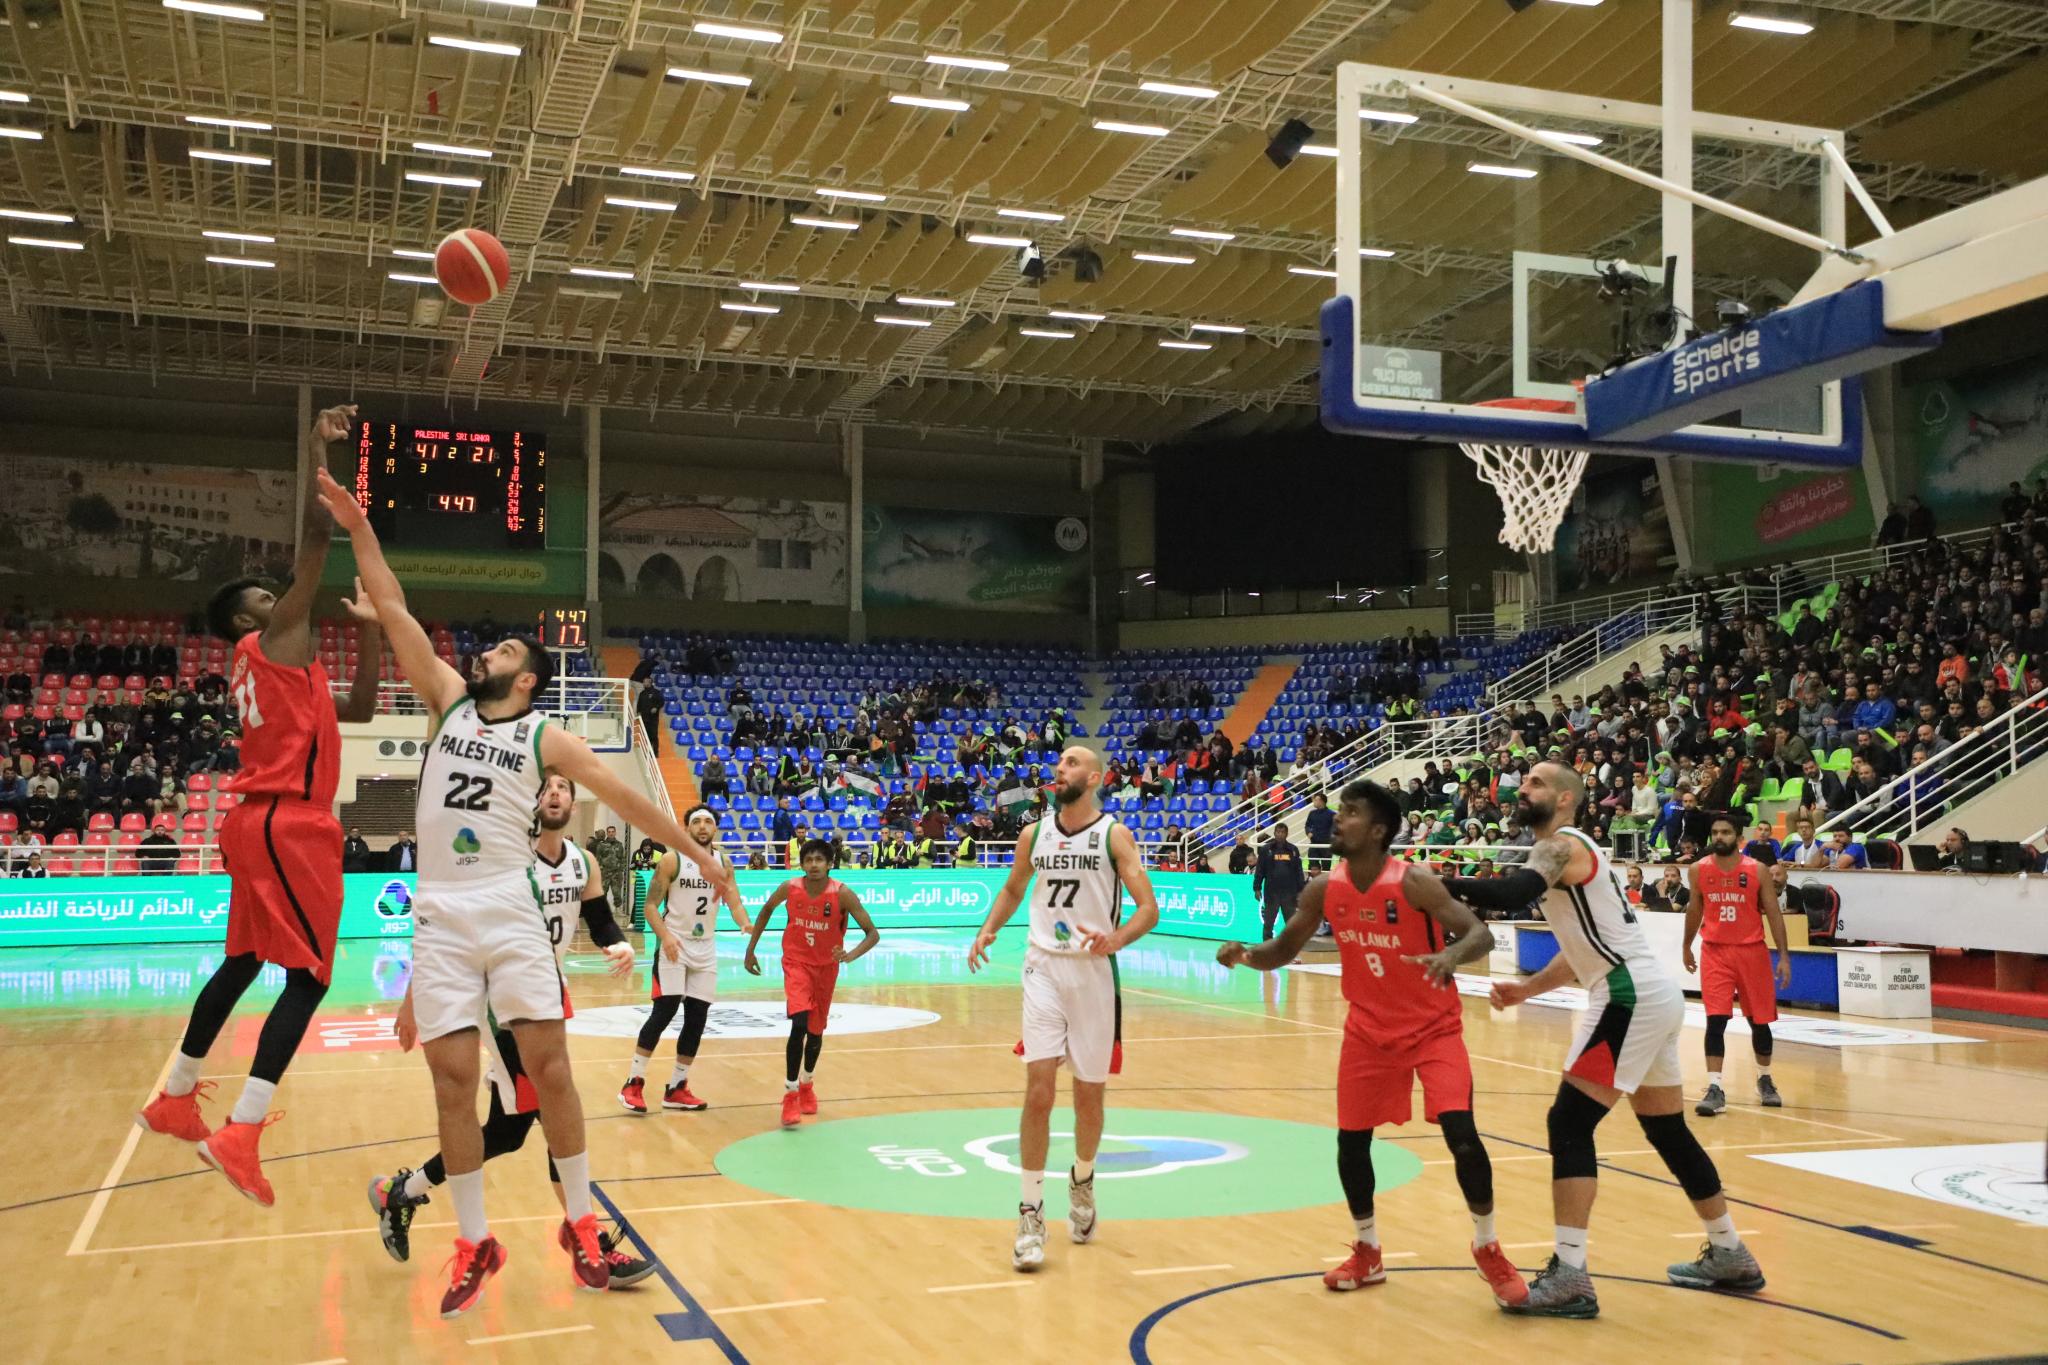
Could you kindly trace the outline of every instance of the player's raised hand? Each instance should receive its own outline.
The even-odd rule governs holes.
[[[318,414],[313,431],[317,439],[330,443],[347,438],[358,410],[356,404],[344,404],[326,409]]]
[[[745,970],[750,974],[757,976],[762,975],[762,970],[754,951],[750,949],[746,954],[744,962]]]
[[[315,471],[317,497],[338,526],[346,532],[367,525],[367,515],[350,493],[334,480],[331,474],[323,467]]]
[[[1225,968],[1233,968],[1249,964],[1249,947],[1243,943],[1234,941],[1221,944],[1216,953],[1216,961]]]
[[[984,927],[977,935],[970,948],[968,956],[968,963],[971,973],[988,964],[990,951],[995,937],[994,933]]]
[[[1497,981],[1493,984],[1489,997],[1489,1005],[1496,1010],[1510,1008],[1518,1005],[1528,998],[1528,992],[1521,983],[1510,981]]]
[[[615,978],[623,978],[631,974],[636,960],[635,952],[630,943],[620,942],[606,947],[603,951],[608,961],[608,974]]]
[[[354,598],[344,597],[340,601],[348,616],[358,622],[366,624],[378,623],[379,618],[375,604],[364,591],[360,577],[354,580]]]
[[[1435,986],[1446,987],[1455,985],[1456,966],[1448,953],[1404,956],[1402,961],[1419,966],[1428,980]]]

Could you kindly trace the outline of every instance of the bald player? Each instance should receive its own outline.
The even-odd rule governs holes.
[[[1105,1093],[1115,1042],[1119,1003],[1113,954],[1155,927],[1159,913],[1132,834],[1100,809],[1101,762],[1093,750],[1076,745],[1062,752],[1055,770],[1052,813],[1020,831],[1011,872],[969,952],[970,971],[986,965],[996,936],[1030,891],[1028,945],[1023,968],[1023,1053],[1027,1069],[1018,1145],[1022,1187],[1012,1267],[1024,1272],[1044,1263],[1043,1191],[1058,1067],[1064,1061],[1072,1070],[1075,1160],[1068,1176],[1069,1231],[1074,1244],[1088,1243],[1097,1225],[1093,1168],[1104,1126]],[[1121,893],[1128,891],[1136,910],[1129,922],[1120,922]]]
[[[1547,1118],[1553,1168],[1555,1252],[1511,1313],[1578,1318],[1596,1317],[1599,1305],[1586,1267],[1588,1228],[1597,1189],[1595,1130],[1618,1100],[1627,1095],[1646,1139],[1687,1195],[1704,1226],[1707,1243],[1695,1260],[1668,1267],[1667,1278],[1680,1287],[1755,1292],[1766,1284],[1757,1262],[1735,1230],[1714,1162],[1685,1125],[1678,1043],[1685,1008],[1680,986],[1660,966],[1607,852],[1574,825],[1587,795],[1581,776],[1559,763],[1537,764],[1518,790],[1516,816],[1537,838],[1524,865],[1495,878],[1446,878],[1451,895],[1481,909],[1509,912],[1539,900],[1559,952],[1543,970],[1520,981],[1497,981],[1491,991],[1493,1008],[1507,1008],[1574,980],[1588,991],[1587,1008],[1578,1017],[1561,1084]]]

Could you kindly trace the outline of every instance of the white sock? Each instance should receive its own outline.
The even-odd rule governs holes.
[[[1770,1074],[1770,1063],[1767,1061],[1759,1061],[1757,1064],[1758,1076],[1760,1080],[1768,1078]]]
[[[1718,1070],[1713,1070],[1709,1072],[1709,1085],[1717,1087],[1722,1084],[1722,1073]]]
[[[1022,1172],[1020,1203],[1034,1207],[1043,1207],[1044,1170]]]
[[[181,1052],[174,1059],[171,1070],[163,1088],[166,1095],[181,1096],[189,1094],[194,1090],[205,1058],[187,1056]]]
[[[419,1199],[428,1196],[433,1186],[431,1181],[424,1169],[411,1171],[404,1183],[401,1191],[408,1199]]]
[[[276,1086],[275,1082],[262,1081],[251,1076],[246,1082],[231,1114],[230,1122],[248,1124],[260,1123],[268,1112]]]
[[[635,1052],[630,1065],[629,1079],[643,1079],[648,1061],[647,1057]]]
[[[554,1157],[555,1165],[560,1178],[568,1220],[573,1223],[592,1213],[592,1205],[589,1179],[588,1150],[571,1157]]]
[[[1094,1161],[1083,1161],[1077,1158],[1074,1162],[1072,1168],[1072,1179],[1077,1182],[1085,1182],[1092,1178],[1094,1171]]]
[[[1586,1228],[1573,1228],[1557,1225],[1555,1229],[1555,1253],[1561,1261],[1578,1269],[1585,1269],[1587,1262],[1587,1245],[1588,1233]]]
[[[807,1066],[800,1071],[800,1083],[807,1086],[813,1083],[814,1070]]]
[[[681,1087],[686,1081],[689,1068],[685,1064],[678,1062],[673,1067],[669,1088]]]
[[[1741,1246],[1741,1240],[1736,1231],[1732,1214],[1725,1214],[1717,1218],[1702,1220],[1710,1244],[1724,1249],[1733,1249]]]
[[[478,1244],[489,1234],[484,1205],[483,1172],[479,1170],[462,1174],[450,1174],[446,1183],[457,1214],[459,1234],[462,1240]]]
[[[798,1081],[794,1080],[785,1080],[785,1092],[795,1092],[798,1088]]]
[[[1496,1241],[1495,1215],[1490,1212],[1485,1214],[1475,1213],[1470,1214],[1474,1225],[1473,1246],[1477,1248],[1486,1246]]]
[[[1354,1218],[1355,1241],[1376,1249],[1379,1245],[1376,1229],[1376,1216],[1367,1216],[1363,1218]]]

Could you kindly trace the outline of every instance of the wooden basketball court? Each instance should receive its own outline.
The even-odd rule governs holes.
[[[630,1117],[616,1104],[631,1037],[573,1037],[600,1196],[662,1264],[663,1274],[628,1292],[577,1293],[558,1247],[540,1139],[489,1166],[490,1213],[511,1260],[475,1312],[447,1323],[436,1312],[452,1224],[445,1196],[420,1211],[410,1265],[386,1258],[364,1195],[371,1176],[420,1163],[435,1147],[425,1067],[382,1041],[405,971],[405,946],[346,943],[335,990],[278,1096],[287,1116],[265,1140],[277,1207],[248,1204],[174,1141],[141,1133],[128,1120],[163,1071],[209,949],[11,951],[0,966],[13,1057],[4,1088],[13,1127],[4,1212],[12,1358],[278,1362],[432,1360],[874,1361],[986,1356],[1171,1362],[1352,1359],[1378,1352],[1569,1352],[1574,1360],[1632,1360],[1679,1351],[1773,1360],[1939,1361],[2009,1356],[2048,1347],[2048,1222],[1949,1203],[1777,1164],[1763,1156],[2005,1143],[2038,1143],[2048,1122],[2048,1034],[1970,1024],[1931,1026],[1981,1042],[1833,1048],[1781,1043],[1776,1070],[1786,1109],[1755,1108],[1744,1040],[1731,1038],[1728,1113],[1698,1121],[1771,1283],[1758,1298],[1708,1296],[1667,1286],[1663,1266],[1693,1256],[1702,1237],[1689,1209],[1625,1113],[1600,1131],[1603,1180],[1591,1247],[1603,1312],[1597,1323],[1510,1320],[1495,1310],[1465,1252],[1469,1225],[1439,1139],[1421,1122],[1386,1131],[1377,1210],[1391,1276],[1383,1287],[1336,1296],[1318,1281],[1347,1239],[1329,1132],[1341,999],[1331,976],[1219,974],[1208,944],[1155,937],[1125,955],[1126,1071],[1112,1084],[1109,1134],[1137,1178],[1100,1181],[1101,1228],[1093,1245],[1068,1244],[1058,1180],[1050,1181],[1048,1265],[1030,1277],[1009,1268],[1016,1181],[997,1169],[1019,1098],[1017,932],[1004,933],[994,975],[969,979],[959,932],[898,930],[842,980],[840,1005],[915,1028],[830,1034],[818,1073],[823,1112],[796,1132],[776,1129],[783,1047],[776,1037],[708,1038],[691,1080],[710,1110]],[[1501,1240],[1524,1267],[1541,1265],[1551,1234],[1543,1121],[1572,1015],[1532,1005],[1500,1017],[1466,1000],[1479,1118],[1495,1165]],[[585,1020],[630,1019],[645,984],[612,982],[582,958],[571,986]],[[232,1022],[208,1066],[229,1105],[254,1043],[250,1013]],[[727,961],[720,1005],[755,1003],[772,1029],[780,983],[748,978]]]

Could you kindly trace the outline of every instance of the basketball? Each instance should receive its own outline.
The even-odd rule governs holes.
[[[464,228],[449,234],[437,247],[434,259],[435,275],[442,288],[454,302],[476,307],[488,303],[508,286],[510,278],[509,257],[504,247],[494,235],[477,228]]]

